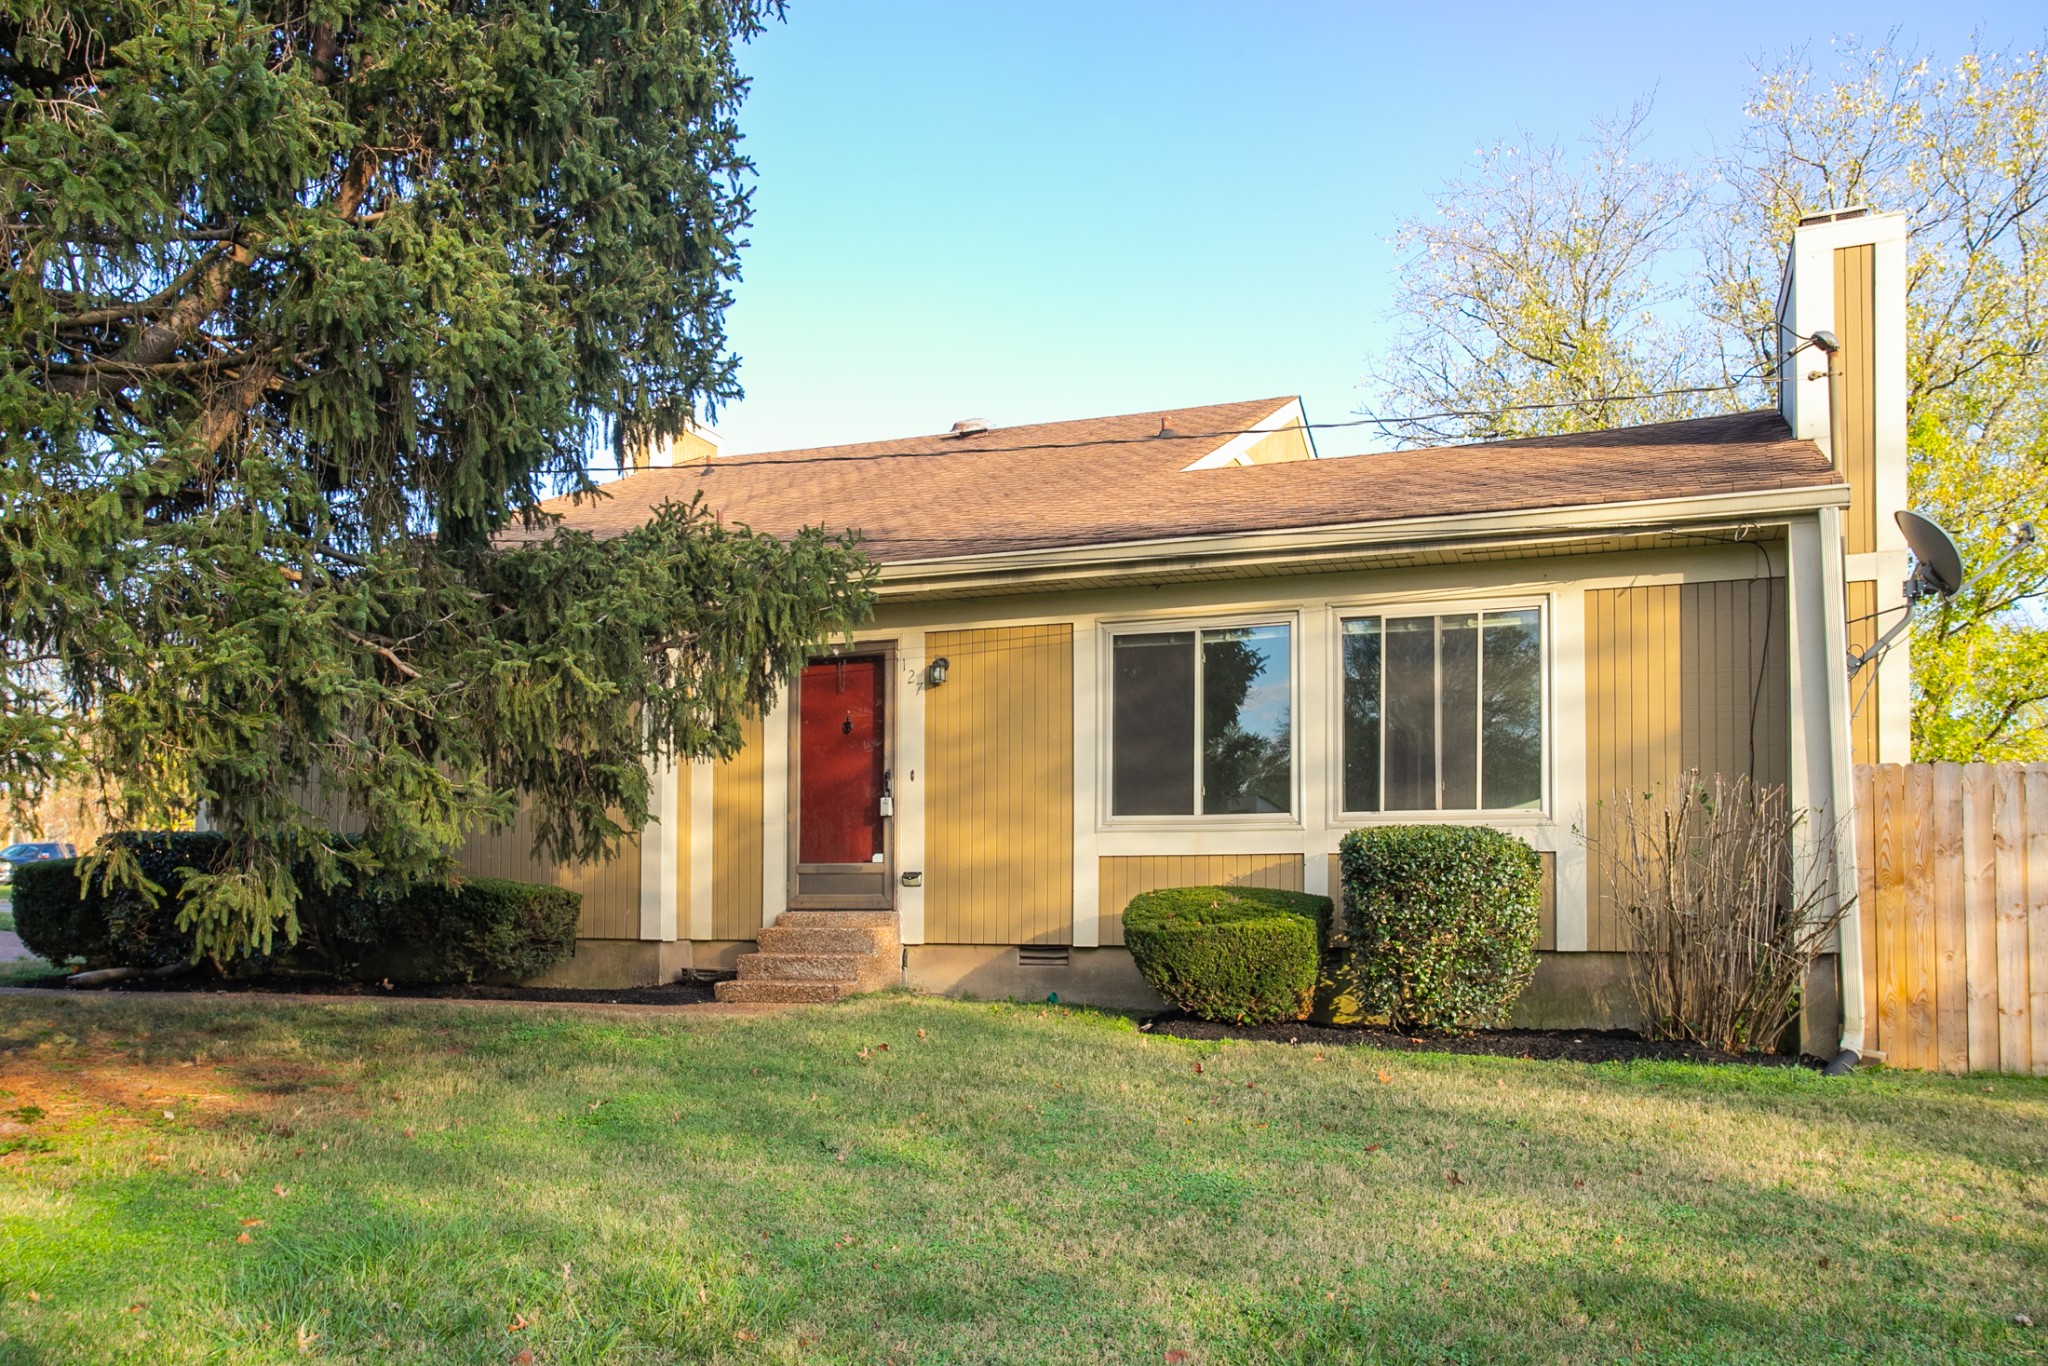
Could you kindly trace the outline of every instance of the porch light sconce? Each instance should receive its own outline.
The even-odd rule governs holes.
[[[935,688],[943,684],[948,674],[949,662],[946,657],[940,657],[931,661],[926,672],[928,685]]]

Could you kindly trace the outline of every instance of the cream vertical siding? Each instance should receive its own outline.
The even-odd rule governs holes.
[[[762,924],[764,852],[763,722],[756,717],[743,725],[743,749],[730,759],[713,765],[712,936],[716,941],[753,940]]]
[[[641,884],[638,836],[622,839],[613,859],[593,865],[563,865],[533,852],[533,825],[529,809],[522,804],[511,826],[499,832],[473,832],[456,857],[458,865],[472,876],[505,878],[551,884],[582,894],[578,938],[637,940],[640,936],[639,900]]]
[[[662,837],[674,840],[676,848],[675,904],[675,921],[678,938],[689,939],[693,879],[692,870],[693,822],[692,799],[692,764],[679,762],[672,772],[677,788],[674,800],[674,817]]]
[[[1100,858],[1101,944],[1108,945],[1124,944],[1123,913],[1130,900],[1139,893],[1162,888],[1215,885],[1266,887],[1300,892],[1304,887],[1305,857],[1298,853],[1240,855],[1191,855],[1113,856]]]
[[[927,632],[924,655],[949,660],[946,682],[925,692],[924,758],[925,764],[924,942],[936,944],[1067,944],[1072,942],[1074,813],[1073,627],[1063,624]]]
[[[1877,415],[1875,335],[1875,247],[1867,244],[1834,251],[1835,329],[1842,350],[1830,360],[1834,370],[1831,398],[1834,404],[1835,463],[1851,487],[1851,503],[1844,520],[1848,553],[1857,554],[1877,549],[1876,494],[1876,441]]]
[[[1781,578],[1594,590],[1586,593],[1588,830],[1594,842],[1587,948],[1615,952],[1625,947],[1598,847],[1615,836],[1612,803],[1621,793],[1642,794],[1665,787],[1688,769],[1733,777],[1750,771],[1754,751],[1756,781],[1774,785],[1787,782],[1789,755],[1787,607]]]

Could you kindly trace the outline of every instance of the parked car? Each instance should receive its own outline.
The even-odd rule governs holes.
[[[13,869],[20,864],[51,859],[76,857],[75,845],[57,841],[30,841],[11,844],[0,850],[0,886],[11,882]]]

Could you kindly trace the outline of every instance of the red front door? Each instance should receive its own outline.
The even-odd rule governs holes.
[[[885,853],[882,799],[885,790],[884,663],[880,658],[866,657],[815,662],[804,670],[800,682],[799,825],[799,864],[873,864]]]

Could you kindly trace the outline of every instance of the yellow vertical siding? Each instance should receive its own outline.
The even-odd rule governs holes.
[[[1851,727],[1853,763],[1872,764],[1879,761],[1880,669],[1873,664],[1862,669],[1850,680],[1849,690],[1853,711]],[[1876,620],[1876,583],[1864,580],[1846,583],[1847,638],[1850,649],[1859,652],[1868,649],[1884,624]]]
[[[612,860],[595,865],[562,865],[533,853],[533,825],[529,809],[522,803],[511,826],[501,831],[474,831],[457,855],[457,865],[473,876],[506,878],[557,885],[583,895],[577,937],[597,939],[639,939],[640,858],[638,836],[624,839]]]
[[[1625,948],[1598,848],[1613,838],[1612,803],[1619,793],[1649,793],[1691,768],[1732,776],[1749,771],[1753,743],[1756,781],[1773,785],[1786,781],[1789,741],[1785,604],[1782,579],[1599,590],[1587,592],[1587,828],[1595,844],[1588,910],[1588,949],[1611,952]]]
[[[1074,779],[1072,626],[1060,625],[930,632],[925,641],[927,657],[949,659],[947,682],[925,694],[925,942],[973,944],[1067,944],[1072,942]]]
[[[1131,898],[1145,891],[1180,886],[1255,886],[1297,891],[1303,890],[1305,857],[1298,853],[1246,855],[1110,856],[1099,859],[1099,908],[1100,942],[1105,945],[1124,944],[1123,912]]]
[[[1538,851],[1541,871],[1538,951],[1547,952],[1556,950],[1556,854],[1551,851]],[[1344,928],[1341,867],[1341,855],[1332,852],[1329,856],[1329,885],[1333,902],[1333,932]]]
[[[1298,425],[1290,425],[1261,438],[1245,451],[1244,457],[1247,462],[1254,465],[1300,461],[1312,458],[1306,430]]]
[[[762,925],[764,833],[763,723],[757,717],[743,724],[743,749],[731,759],[713,765],[712,937],[717,940],[752,940]]]
[[[1876,549],[1875,470],[1876,399],[1873,312],[1874,308],[1874,246],[1866,245],[1839,249],[1834,254],[1835,330],[1842,348],[1831,361],[1836,374],[1831,397],[1837,408],[1834,418],[1835,464],[1851,487],[1851,500],[1844,526],[1850,554]]]
[[[1732,776],[1748,772],[1760,784],[1781,785],[1789,780],[1789,654],[1785,628],[1787,609],[1781,578],[1687,584],[1678,589],[1681,644],[1678,660],[1681,726],[1678,769]]]

